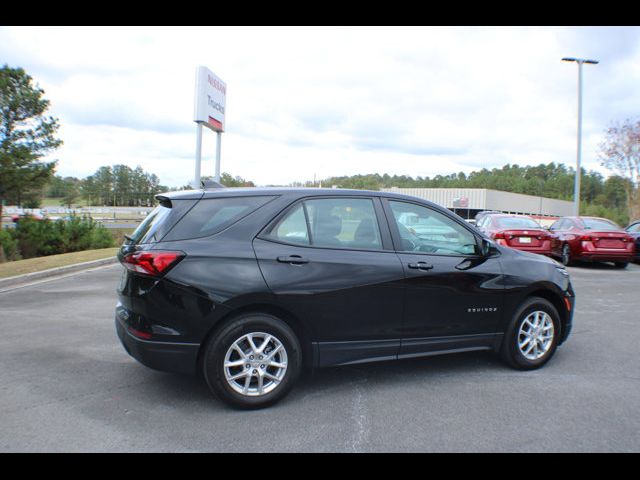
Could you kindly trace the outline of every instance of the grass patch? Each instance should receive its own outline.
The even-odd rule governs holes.
[[[105,249],[91,250],[61,254],[8,262],[0,264],[0,278],[5,278],[23,274],[36,272],[49,269],[95,260],[112,257],[116,255],[118,248],[107,248]]]
[[[112,235],[116,244],[121,246],[125,240],[124,235],[130,235],[134,232],[135,228],[110,228],[109,231]]]

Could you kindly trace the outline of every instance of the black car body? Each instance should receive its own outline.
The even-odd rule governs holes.
[[[640,220],[636,220],[636,221],[629,224],[625,229],[626,232],[632,236],[635,240],[635,248],[634,263],[640,263]]]
[[[555,342],[561,345],[571,330],[574,295],[567,272],[559,263],[544,257],[496,245],[456,215],[438,205],[412,197],[390,193],[329,189],[245,189],[175,192],[158,197],[161,203],[122,247],[118,257],[126,267],[118,290],[119,300],[116,310],[117,333],[129,354],[153,369],[194,374],[206,364],[207,348],[235,318],[257,313],[276,319],[292,331],[300,345],[302,363],[313,368],[477,350],[504,350],[504,338],[517,312],[529,299],[541,299],[557,311]]]

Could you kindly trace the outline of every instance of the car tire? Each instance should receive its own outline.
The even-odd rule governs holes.
[[[627,268],[628,264],[628,262],[614,262],[614,265],[616,269],[623,269]]]
[[[531,297],[525,301],[515,313],[505,333],[500,353],[503,360],[512,367],[521,370],[530,370],[539,368],[546,364],[554,354],[557,347],[561,332],[560,318],[556,308],[548,300],[537,297]],[[534,325],[539,321],[539,327]]]
[[[237,408],[252,409],[267,407],[282,399],[292,388],[299,376],[302,364],[302,354],[299,340],[294,332],[285,322],[271,315],[254,313],[243,315],[234,319],[211,337],[206,344],[202,362],[202,370],[207,385],[216,396],[228,404]],[[263,341],[268,343],[265,348]]]
[[[566,266],[570,266],[572,264],[571,255],[571,250],[569,244],[565,243],[562,248],[561,255],[561,263]]]

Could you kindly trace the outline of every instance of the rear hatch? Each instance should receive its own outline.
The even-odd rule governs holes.
[[[203,192],[199,192],[196,196],[192,194],[176,198],[171,198],[167,196],[156,196],[159,204],[143,221],[132,234],[125,237],[126,240],[122,246],[118,255],[121,261],[124,255],[135,250],[140,246],[145,245],[159,243],[167,234],[190,209],[202,198]]]

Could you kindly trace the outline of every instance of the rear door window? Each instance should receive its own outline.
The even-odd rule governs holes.
[[[168,234],[164,240],[169,241],[205,237],[219,232],[233,224],[273,199],[276,196],[251,196],[247,197],[207,198],[199,201],[175,226]]]
[[[287,243],[306,245],[310,244],[309,240],[308,229],[304,207],[301,202],[294,208],[283,218],[276,225],[272,232],[272,237]]]
[[[273,240],[291,243],[327,248],[377,250],[383,249],[380,231],[372,199],[366,198],[322,198],[307,200],[299,203],[290,210],[270,231],[267,236]]]

